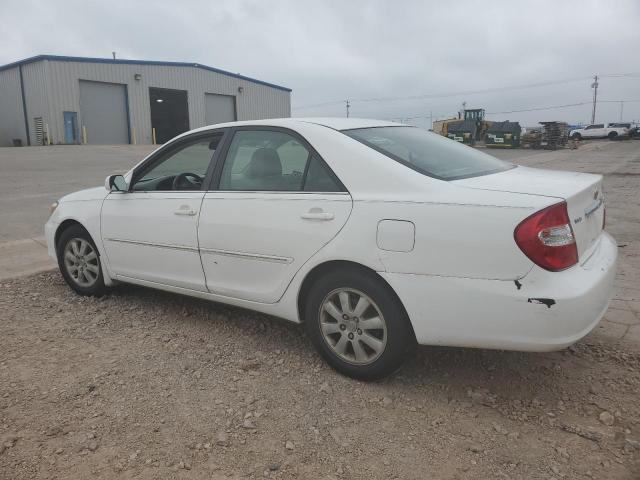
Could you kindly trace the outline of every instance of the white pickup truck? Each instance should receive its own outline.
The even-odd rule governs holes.
[[[593,124],[577,129],[571,130],[569,137],[578,140],[585,138],[608,138],[612,140],[624,136],[628,136],[629,132],[629,129],[615,124]]]

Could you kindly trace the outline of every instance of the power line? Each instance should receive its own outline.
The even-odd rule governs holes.
[[[598,75],[601,77],[613,78],[628,77],[632,77],[632,78],[636,77],[640,77],[640,73],[624,73],[622,74],[608,74]]]
[[[560,81],[546,82],[532,84],[483,89],[479,90],[459,92],[454,92],[438,94],[430,94],[410,96],[400,97],[382,97],[376,98],[354,99],[353,102],[382,102],[404,100],[414,100],[434,98],[443,98],[457,96],[465,96],[486,93],[490,93],[541,87],[569,83],[585,80],[591,77],[582,77],[580,78],[568,79]]]
[[[578,82],[592,79],[594,77],[575,77],[561,80],[542,82],[527,84],[488,88],[484,89],[434,94],[427,94],[407,96],[376,97],[348,99],[352,103],[361,103],[384,102],[402,101],[453,97],[458,96],[466,96],[487,93],[492,93],[550,86]],[[292,108],[295,110],[300,110],[317,108],[325,106],[344,104],[345,100],[336,100],[313,104],[304,105]],[[615,78],[626,77],[640,77],[640,73],[623,73],[619,74],[611,74],[599,75],[599,77]]]
[[[309,105],[299,106],[301,107],[295,107],[294,110],[303,109],[308,109],[320,107],[325,106],[329,106],[341,104],[344,104],[345,100],[339,100],[335,101],[329,101],[321,103]]]
[[[506,111],[494,112],[486,112],[485,115],[491,115],[506,114],[550,110],[574,107],[578,106],[591,105],[593,101],[586,101],[582,102],[550,106],[534,107]],[[437,119],[450,117],[452,115],[412,115],[408,116],[404,115],[398,115],[393,117],[402,120],[410,120],[426,118],[432,118]],[[598,104],[603,103],[640,102],[640,99],[633,99],[629,100],[597,100]]]
[[[363,103],[370,102],[383,102],[405,100],[412,100],[432,98],[441,98],[488,93],[531,88],[535,88],[554,85],[570,83],[587,80],[592,77],[579,77],[568,79],[528,84],[490,88],[486,89],[444,93],[436,94],[428,94],[408,96],[384,97],[378,97],[354,99],[350,99],[351,102],[359,102]],[[344,100],[335,100],[314,104],[304,105],[294,108],[295,110],[308,109],[339,104],[344,103]]]

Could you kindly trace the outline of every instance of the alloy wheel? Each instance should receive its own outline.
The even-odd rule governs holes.
[[[325,342],[333,352],[344,361],[358,365],[368,364],[377,360],[384,351],[387,341],[387,330],[386,323],[381,311],[372,299],[362,292],[354,289],[340,288],[332,291],[326,296],[320,306],[319,319],[322,335]]]
[[[65,245],[64,256],[64,264],[67,271],[72,280],[78,285],[85,288],[93,286],[98,278],[99,274],[99,260],[96,252],[91,243],[84,239],[80,238],[73,238]]]

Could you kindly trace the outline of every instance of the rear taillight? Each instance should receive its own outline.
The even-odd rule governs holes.
[[[515,241],[524,254],[540,267],[550,271],[560,271],[575,265],[578,261],[577,249],[573,232],[568,215],[566,202],[562,202],[539,211],[522,221],[516,228],[514,232]]]

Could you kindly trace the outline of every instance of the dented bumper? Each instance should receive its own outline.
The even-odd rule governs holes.
[[[493,280],[386,273],[380,273],[394,289],[405,306],[420,344],[489,348],[528,351],[547,351],[561,349],[578,341],[596,327],[607,308],[612,296],[617,257],[617,244],[607,233],[602,232],[589,258],[581,264],[561,272],[551,272],[535,267],[524,277],[516,281]]]

